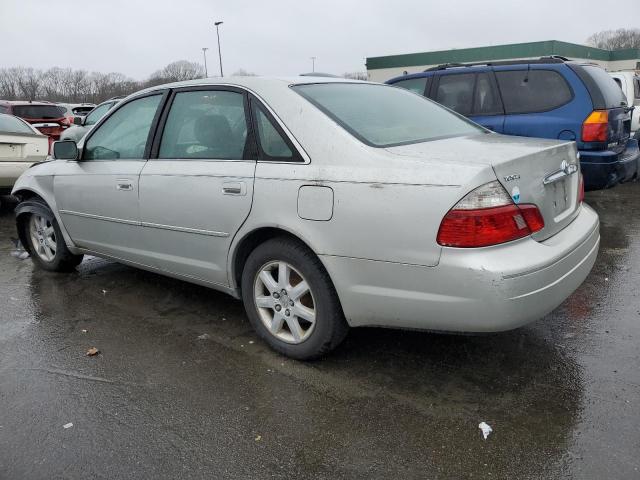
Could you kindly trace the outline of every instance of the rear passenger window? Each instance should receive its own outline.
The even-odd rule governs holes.
[[[431,77],[423,77],[421,78],[413,78],[396,82],[392,84],[393,86],[400,87],[421,95],[425,94],[427,84]]]
[[[473,112],[474,115],[492,115],[503,114],[501,102],[495,89],[491,78],[488,73],[480,73],[477,78]]]
[[[255,119],[257,127],[259,152],[260,154],[260,160],[275,161],[302,161],[273,122],[261,106],[254,101],[251,102],[255,113]]]
[[[640,99],[640,79],[635,79],[634,82],[634,96],[636,99]]]
[[[247,135],[247,126],[245,114],[243,93],[213,90],[209,91],[197,90],[199,91],[178,92],[175,96],[164,128],[158,156],[164,159],[243,159]]]
[[[557,108],[571,101],[573,97],[570,87],[559,73],[549,70],[520,70],[516,71],[501,71],[495,72],[504,103],[505,113],[512,114],[542,112]]]
[[[436,94],[435,100],[439,103],[463,115],[469,115],[472,109],[475,74],[454,74],[450,75],[444,75],[440,77]]]

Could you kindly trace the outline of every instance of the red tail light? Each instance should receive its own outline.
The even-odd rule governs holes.
[[[498,182],[492,182],[475,190],[468,195],[446,214],[441,223],[436,241],[443,246],[466,248],[475,247],[483,247],[507,242],[528,236],[544,228],[544,221],[537,206],[530,204],[518,205],[514,204],[506,192]]]
[[[608,111],[600,111],[596,110],[591,113],[584,122],[582,128],[582,142],[606,142],[608,139],[608,132],[609,126]]]

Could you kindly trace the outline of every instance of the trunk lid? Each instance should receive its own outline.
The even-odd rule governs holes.
[[[538,152],[526,155],[521,157],[494,163],[493,168],[499,181],[511,196],[515,203],[533,203],[538,207],[543,217],[545,224],[544,228],[531,236],[535,239],[541,241],[553,236],[569,224],[577,214],[579,205],[578,201],[579,193],[580,170],[576,147],[574,143],[565,143],[560,145],[542,149]]]
[[[569,224],[578,213],[579,179],[579,163],[575,143],[491,134],[475,135],[389,148],[387,150],[397,155],[420,157],[447,162],[483,163],[492,168],[498,180],[517,204],[535,204],[539,209],[544,219],[545,227],[531,236],[535,239],[541,241],[551,237]]]
[[[36,134],[26,134],[0,133],[0,162],[31,162],[44,160],[48,152],[48,137]]]

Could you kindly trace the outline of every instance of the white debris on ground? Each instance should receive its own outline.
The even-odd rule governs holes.
[[[210,338],[210,335],[208,333],[204,333],[204,334],[198,336],[197,338],[200,340],[206,340]]]
[[[64,425],[63,426],[64,429],[67,429],[73,427],[73,423],[69,422],[71,423],[68,423]]]
[[[490,433],[492,433],[493,430],[492,429],[487,423],[483,421],[477,426],[481,429],[484,439],[486,440]]]
[[[30,257],[29,253],[24,249],[19,239],[11,238],[11,240],[13,244],[14,249],[10,252],[10,255],[21,260],[23,260]]]

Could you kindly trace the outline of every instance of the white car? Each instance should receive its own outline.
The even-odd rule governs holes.
[[[6,114],[0,114],[0,195],[9,194],[17,178],[32,164],[44,160],[48,154],[49,142],[48,137],[37,130],[21,118]]]
[[[627,100],[628,105],[635,107],[632,117],[632,121],[631,130],[632,134],[640,130],[640,75],[639,75],[632,71],[620,71],[618,72],[610,72],[610,74],[622,90]]]

